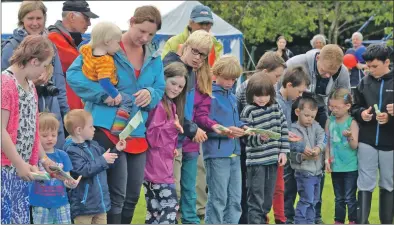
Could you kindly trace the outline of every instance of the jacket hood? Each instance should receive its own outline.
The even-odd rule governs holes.
[[[225,89],[219,85],[218,85],[215,83],[213,83],[212,87],[212,91],[215,92],[222,92],[227,94],[231,92],[231,88],[230,90]]]
[[[26,30],[23,28],[16,28],[13,32],[13,33],[12,37],[20,43],[28,34]]]
[[[308,65],[308,69],[309,68],[313,70],[314,69],[314,65],[316,61],[315,59],[316,55],[316,53],[320,53],[320,50],[318,49],[313,49],[305,53],[305,56],[307,60]]]
[[[48,31],[51,32],[60,32],[69,36],[71,36],[67,29],[64,27],[61,20],[57,20],[55,24],[48,27]]]

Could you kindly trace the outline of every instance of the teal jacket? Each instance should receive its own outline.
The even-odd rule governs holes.
[[[116,87],[119,91],[131,95],[142,89],[147,89],[151,95],[151,101],[148,106],[141,108],[134,105],[131,114],[130,118],[132,118],[138,110],[141,110],[143,121],[131,134],[132,137],[145,137],[145,133],[146,129],[145,124],[148,117],[148,112],[158,104],[164,94],[165,84],[162,61],[160,55],[155,46],[147,44],[144,48],[145,56],[143,66],[141,69],[140,76],[136,79],[134,68],[131,64],[122,50],[118,51],[114,56],[116,70],[119,82]],[[103,103],[108,96],[98,82],[92,81],[85,77],[82,71],[83,60],[80,54],[74,61],[67,71],[67,81],[70,86],[75,92],[85,103],[85,110],[90,111],[94,119],[93,125],[110,130],[114,121],[118,106],[108,106]]]

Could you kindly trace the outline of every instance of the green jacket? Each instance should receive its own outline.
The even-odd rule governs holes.
[[[161,56],[163,60],[165,56],[166,56],[168,52],[177,52],[179,45],[185,43],[190,33],[188,29],[188,27],[186,27],[183,32],[177,35],[172,37],[166,42]],[[223,49],[223,45],[213,36],[213,40],[215,52],[215,59],[218,59]]]

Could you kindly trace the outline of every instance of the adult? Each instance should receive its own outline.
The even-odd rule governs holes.
[[[212,26],[214,22],[212,13],[211,9],[207,6],[201,5],[196,5],[192,10],[190,17],[189,23],[182,33],[172,37],[166,42],[162,54],[163,60],[169,52],[178,52],[180,48],[180,45],[184,44],[192,32],[199,30],[204,30],[210,32]],[[206,173],[203,161],[202,153],[201,151],[198,159],[198,163],[197,188],[196,186],[197,194],[197,213],[202,219],[205,214],[205,206],[207,201],[206,184]],[[213,46],[209,54],[208,59],[210,66],[212,66],[216,58],[219,58],[222,53],[223,49],[223,45],[212,35]],[[180,155],[176,160],[174,165],[175,171],[179,171],[181,166]],[[179,197],[179,185],[177,191]]]
[[[366,51],[366,47],[362,44],[363,39],[363,35],[359,32],[356,32],[352,34],[352,44],[353,46],[347,50],[345,54],[352,54],[356,56],[358,62],[356,66],[350,70],[350,84],[353,92],[361,80],[364,76],[364,71],[367,67],[363,58],[362,59],[362,54]]]
[[[201,30],[192,33],[187,39],[178,55],[176,52],[169,52],[163,60],[165,66],[174,61],[181,62],[187,67],[189,73],[188,76],[187,97],[185,105],[185,112],[184,133],[186,137],[182,136],[178,139],[178,148],[180,148],[180,156],[176,158],[174,170],[177,185],[180,190],[180,199],[182,223],[187,223],[198,224],[201,220],[197,217],[196,198],[196,182],[198,158],[201,153],[201,147],[200,143],[207,140],[207,136],[203,130],[211,131],[212,124],[202,122],[204,117],[209,115],[209,110],[212,93],[212,79],[208,62],[208,55],[212,45],[212,36],[205,31]]]
[[[144,176],[144,170],[146,162],[146,152],[148,145],[145,136],[146,129],[145,124],[149,111],[157,105],[163,96],[165,85],[162,60],[156,46],[152,45],[151,41],[156,32],[161,28],[161,16],[159,10],[153,6],[143,6],[137,8],[129,22],[129,30],[122,35],[120,45],[121,49],[113,55],[119,81],[117,89],[121,92],[134,96],[132,109],[130,116],[134,116],[139,109],[142,113],[143,121],[130,135],[126,140],[128,145],[124,151],[118,153],[118,158],[112,168],[108,170],[108,182],[111,200],[111,208],[107,215],[107,222],[111,224],[130,224],[139,198]],[[79,55],[67,71],[67,80],[70,86],[85,103],[85,109],[92,113],[96,129],[94,139],[106,149],[113,148],[119,140],[118,136],[111,135],[110,130],[113,125],[118,106],[114,106],[114,100],[107,95],[98,83],[90,80],[82,73],[83,58]]]
[[[345,88],[350,90],[349,74],[347,68],[342,64],[343,60],[343,50],[337,45],[329,44],[320,49],[313,49],[303,54],[295,56],[286,62],[287,68],[298,66],[302,66],[310,78],[311,84],[305,94],[308,94],[315,98],[318,103],[318,112],[315,119],[324,128],[328,116],[328,112],[326,103],[327,97],[334,89],[340,88]],[[294,221],[294,204],[297,193],[297,188],[293,171],[288,163],[285,167],[285,172],[284,176],[285,180],[285,212],[288,222],[291,223]],[[322,189],[324,186],[324,174],[321,181],[321,187],[320,200],[316,206],[316,215],[315,219],[316,224],[324,223],[321,219],[321,199]],[[293,105],[293,106],[299,104],[297,100]]]
[[[280,79],[286,67],[285,60],[275,52],[269,51],[264,54],[260,59],[256,67],[256,74],[263,76],[267,76],[272,83],[272,84],[276,84]],[[275,217],[276,222],[282,222],[284,216],[283,195],[284,190],[283,171],[283,167],[278,167],[276,186],[274,195],[274,199],[273,206]],[[241,141],[241,160],[242,182],[242,197],[241,201],[242,213],[239,223],[242,224],[248,224],[247,217],[248,212],[247,201],[246,174],[246,157],[245,146]],[[236,91],[237,103],[239,112],[242,112],[243,108],[247,105],[246,96],[246,91],[247,85],[249,81],[247,80],[238,87]],[[282,200],[280,200],[280,196],[282,196]]]
[[[49,111],[55,114],[60,123],[56,148],[62,148],[65,140],[65,137],[63,125],[63,116],[69,111],[69,107],[67,101],[65,85],[65,79],[62,71],[60,59],[55,46],[53,46],[55,53],[52,62],[47,71],[42,74],[39,78],[33,81],[37,89],[39,101],[38,99],[39,112]],[[44,36],[48,35],[45,29],[45,25],[47,13],[47,9],[42,1],[25,1],[22,2],[18,12],[18,28],[15,29],[11,38],[6,40],[2,49],[2,58],[1,69],[3,70],[9,67],[9,60],[15,50],[26,36],[30,35],[39,34]],[[50,68],[53,67],[53,74],[52,72]]]
[[[82,36],[91,24],[90,19],[98,18],[98,16],[91,11],[87,2],[83,0],[79,1],[66,1],[63,3],[62,14],[62,20],[58,20],[55,24],[48,27],[49,32],[48,37],[57,47],[62,66],[63,73],[65,74],[72,62],[76,59],[79,54],[77,47],[82,41]],[[66,81],[66,90],[68,102],[70,109],[80,109],[84,107],[81,100],[69,86]]]
[[[272,49],[272,51],[276,52],[278,55],[282,57],[285,62],[289,59],[295,55],[287,48],[286,47],[287,42],[284,36],[279,36],[277,39],[276,43],[277,47]]]
[[[321,34],[319,34],[315,35],[311,40],[310,43],[313,49],[321,49],[327,44],[326,42],[326,38],[325,36]]]

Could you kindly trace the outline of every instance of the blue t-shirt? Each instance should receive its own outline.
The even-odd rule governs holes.
[[[66,188],[63,182],[57,179],[52,178],[51,180],[42,182],[33,182],[30,186],[30,194],[29,192],[30,204],[33,206],[48,208],[57,208],[68,204],[68,199],[67,195]],[[69,157],[67,153],[59,149],[55,149],[54,153],[47,153],[47,156],[66,172],[72,171],[72,164]],[[41,164],[39,170],[41,171],[45,171]]]

